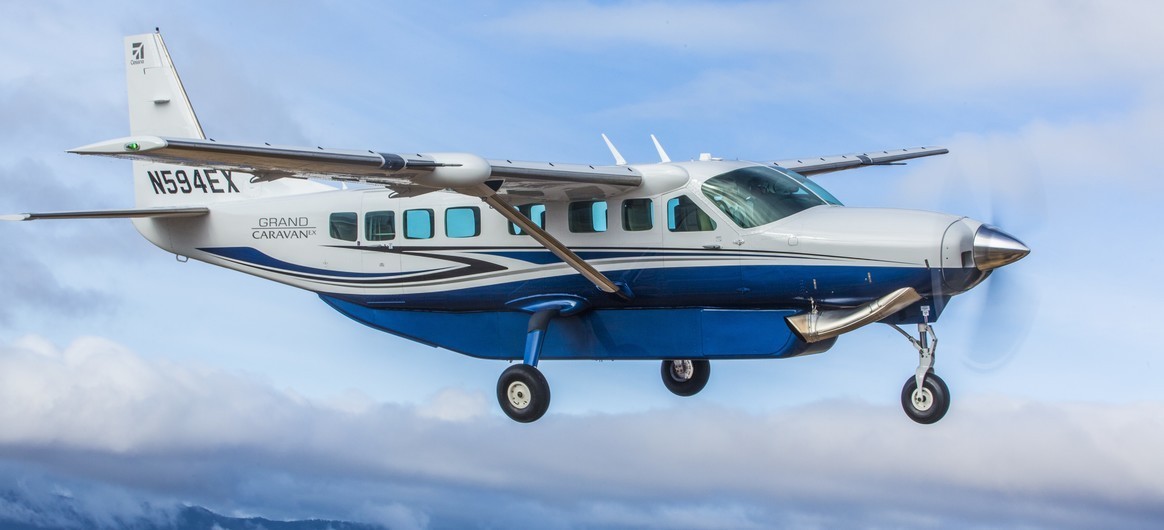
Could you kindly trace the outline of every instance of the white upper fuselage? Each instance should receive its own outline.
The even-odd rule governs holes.
[[[980,223],[941,213],[818,205],[759,226],[744,228],[711,201],[701,188],[708,179],[738,169],[764,165],[735,161],[693,161],[633,166],[644,174],[641,188],[600,201],[583,200],[593,217],[588,232],[571,223],[571,202],[510,197],[514,203],[544,205],[545,229],[610,277],[631,273],[627,283],[646,305],[681,303],[730,307],[799,305],[809,299],[846,305],[884,292],[886,275],[902,283],[901,271],[951,266],[951,258],[971,247],[969,238]],[[135,221],[144,234],[158,245],[173,252],[320,293],[348,296],[403,308],[481,309],[519,298],[532,282],[578,276],[527,235],[517,235],[508,221],[477,198],[450,192],[438,192],[398,199],[385,189],[334,189],[320,185],[327,191],[213,203],[208,217]],[[712,221],[684,231],[675,218],[680,198],[688,199]],[[634,226],[628,226],[623,211],[649,206],[650,223],[639,216]],[[387,213],[393,217],[392,236],[369,225]],[[779,282],[780,272],[819,270],[797,281]],[[958,237],[946,243],[958,248],[943,253],[943,239],[953,226]],[[597,294],[583,281],[571,287],[584,297]],[[452,293],[487,293],[490,303],[475,295],[463,300]],[[480,223],[476,230],[464,228],[472,216]],[[246,175],[233,179],[250,187]]]

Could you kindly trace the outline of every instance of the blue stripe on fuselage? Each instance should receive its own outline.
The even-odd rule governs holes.
[[[651,308],[686,307],[788,309],[808,307],[810,298],[823,305],[835,304],[849,306],[877,298],[902,287],[913,287],[924,295],[930,292],[933,280],[930,270],[924,268],[786,265],[713,266],[711,267],[668,267],[604,271],[611,280],[627,284],[634,297],[628,300],[603,293],[579,275],[570,273],[521,281],[515,281],[458,289],[452,288],[434,292],[405,294],[328,294],[365,306],[389,306],[421,310],[477,311],[505,308],[508,301],[535,295],[562,294],[586,298],[593,308]]]

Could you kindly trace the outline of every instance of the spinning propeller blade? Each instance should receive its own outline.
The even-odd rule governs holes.
[[[964,149],[951,149],[956,153],[963,153],[964,158],[951,160],[957,169],[944,184],[940,192],[944,209],[952,211],[973,211],[975,206],[966,202],[967,197],[985,198],[988,209],[976,208],[988,212],[983,220],[1000,236],[992,239],[989,233],[983,233],[984,244],[992,247],[986,252],[976,252],[975,262],[992,270],[989,277],[975,289],[983,297],[978,314],[973,320],[974,337],[966,347],[963,362],[970,368],[980,371],[998,370],[1014,358],[1028,335],[1038,309],[1038,294],[1025,279],[1023,268],[1014,270],[1006,265],[1026,255],[1016,251],[1025,247],[1018,239],[1029,240],[1038,230],[1046,209],[1040,166],[1029,148],[1021,143],[988,141],[980,144],[971,143]],[[940,275],[934,275],[934,293],[942,294]],[[941,296],[935,296],[935,305],[942,305]]]
[[[974,326],[975,332],[969,348],[962,361],[970,368],[983,372],[996,370],[1006,365],[1017,353],[1028,335],[1039,305],[1036,293],[1019,277],[1009,271],[995,271],[986,281],[986,293]]]
[[[975,323],[975,336],[963,360],[967,366],[978,371],[993,371],[1005,366],[1018,352],[1028,336],[1038,310],[1038,294],[1025,279],[1027,275],[1021,270],[1013,270],[1003,267],[992,272],[985,285],[986,295]],[[990,196],[990,224],[1009,228],[1027,237],[1036,232],[1046,209],[1041,176],[1038,165],[1030,160],[1030,152],[1024,152],[1021,156],[1029,158],[1015,168],[1020,172],[1007,175],[994,174],[991,179]]]

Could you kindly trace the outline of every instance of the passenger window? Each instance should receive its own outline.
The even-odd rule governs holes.
[[[684,195],[669,200],[667,204],[668,229],[673,232],[711,231],[717,227],[715,221],[707,214],[688,196]]]
[[[607,231],[607,203],[603,201],[584,201],[570,203],[568,212],[569,220],[569,231],[574,232],[584,233],[603,232]]]
[[[624,230],[629,231],[641,231],[653,229],[653,201],[650,199],[628,199],[623,201],[622,206],[622,225]]]
[[[446,236],[452,238],[459,238],[474,237],[480,234],[480,210],[476,207],[456,207],[445,210],[445,224]]]
[[[331,238],[349,241],[356,241],[358,233],[357,223],[359,218],[355,212],[343,212],[341,213],[331,213],[329,221],[329,233]]]
[[[545,228],[546,208],[544,204],[529,204],[527,205],[516,206],[518,210],[540,228]],[[518,226],[511,222],[509,225],[509,233],[515,235],[528,235]]]
[[[365,239],[368,241],[382,241],[393,240],[395,237],[395,227],[394,212],[390,211],[377,211],[365,213]]]
[[[406,210],[404,213],[404,224],[405,238],[410,239],[427,239],[433,237],[433,228],[434,214],[432,209],[418,209],[416,210]]]

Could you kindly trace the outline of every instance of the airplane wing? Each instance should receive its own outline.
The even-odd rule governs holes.
[[[795,171],[806,176],[811,176],[872,165],[903,165],[902,161],[917,158],[947,154],[949,149],[938,147],[918,147],[881,151],[877,151],[820,157],[810,157],[775,161],[769,162],[770,164]]]
[[[234,170],[252,174],[254,179],[265,180],[289,177],[361,182],[390,187],[400,195],[413,196],[445,188],[464,189],[483,184],[514,200],[577,200],[608,197],[638,187],[642,181],[641,172],[628,166],[603,166],[505,160],[488,160],[466,153],[397,154],[368,150],[364,151],[222,143],[211,140],[138,136],[105,141],[69,150],[75,154],[96,155]]]
[[[479,197],[598,287],[601,291],[626,297],[624,288],[604,275],[551,235],[514,208],[514,204],[545,200],[580,200],[601,198],[626,192],[641,185],[643,176],[638,170],[624,166],[605,166],[489,160],[467,153],[402,154],[379,152],[221,143],[208,139],[166,138],[151,136],[133,136],[80,147],[69,152],[186,165],[196,165],[251,173],[253,179],[266,180],[290,177],[362,182],[390,187],[400,196],[414,196],[442,189],[449,189]]]
[[[209,209],[205,207],[173,207],[165,208],[122,209],[106,210],[54,212],[42,213],[28,213],[0,215],[0,221],[26,221],[48,219],[102,219],[125,218],[159,218],[192,217],[203,216],[209,214]]]
[[[638,187],[643,183],[642,172],[627,165],[603,166],[484,159],[470,153],[389,153],[370,150],[364,151],[222,143],[209,139],[171,138],[152,136],[132,136],[79,147],[69,152],[186,165],[195,165],[248,173],[257,181],[284,178],[316,178],[341,181],[354,181],[389,187],[399,196],[413,196],[444,189],[480,197],[509,220],[528,232],[537,241],[605,292],[628,297],[623,287],[604,275],[543,229],[527,219],[513,205],[538,201],[598,199],[620,194]],[[903,160],[946,153],[943,148],[919,148],[781,161],[773,164],[811,175],[870,165],[896,164]]]

